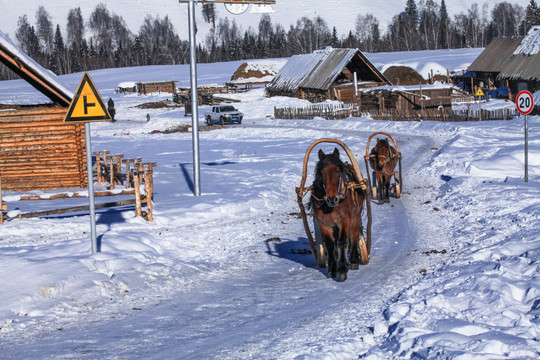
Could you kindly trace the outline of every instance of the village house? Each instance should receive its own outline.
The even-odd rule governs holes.
[[[320,102],[330,99],[348,102],[353,101],[355,94],[355,87],[366,87],[384,85],[390,85],[390,83],[378,69],[357,49],[336,49],[329,47],[323,50],[318,50],[312,53],[292,56],[274,77],[272,81],[266,86],[266,92],[268,96],[285,96],[296,97],[314,102]]]
[[[464,78],[464,85],[470,92],[474,92],[479,88],[488,91],[495,91],[495,89],[503,89],[509,98],[513,99],[516,94],[524,89],[533,92],[540,90],[540,26],[533,26],[525,37],[513,38],[497,38],[493,40],[468,68]]]

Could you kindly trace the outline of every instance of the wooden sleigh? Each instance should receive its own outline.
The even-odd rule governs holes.
[[[367,220],[365,228],[366,234],[365,236],[366,242],[361,250],[367,258],[369,258],[371,246],[371,226],[372,222],[371,207],[368,192],[368,184],[367,180],[363,178],[354,156],[348,147],[340,140],[328,138],[322,138],[312,143],[307,150],[304,158],[302,174],[302,178],[300,186],[296,188],[297,200],[300,210],[304,228],[312,254],[321,267],[324,267],[324,256],[325,252],[320,233],[320,229],[318,228],[318,224],[314,221],[314,229],[316,238],[315,242],[308,222],[303,199],[306,194],[311,191],[311,187],[306,186],[306,180],[309,157],[311,152],[316,145],[323,143],[331,143],[339,145],[345,152],[349,158],[351,164],[345,164],[351,167],[359,183],[350,183],[351,188],[361,188],[364,193],[365,205]]]

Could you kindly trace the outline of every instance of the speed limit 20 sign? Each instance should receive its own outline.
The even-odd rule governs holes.
[[[520,113],[525,115],[529,114],[532,110],[534,106],[533,96],[530,92],[525,90],[526,91],[522,91],[517,95],[516,100],[516,104],[517,108]]]

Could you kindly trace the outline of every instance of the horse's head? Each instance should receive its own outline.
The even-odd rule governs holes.
[[[314,191],[319,193],[318,196],[330,207],[336,207],[339,203],[340,199],[346,196],[347,187],[346,186],[347,180],[344,163],[341,161],[339,152],[337,148],[335,148],[332,154],[326,154],[321,150],[318,151],[319,161],[316,167],[316,173],[315,178]]]
[[[387,138],[382,138],[384,139],[377,138],[377,143],[375,147],[376,151],[377,162],[379,167],[382,168],[390,161],[391,157],[391,152],[389,142]]]

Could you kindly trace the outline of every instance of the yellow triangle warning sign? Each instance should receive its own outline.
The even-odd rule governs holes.
[[[477,88],[479,89],[477,90],[475,96],[485,96],[485,95],[482,89],[481,88]]]
[[[92,81],[89,75],[85,72],[78,89],[72,101],[64,119],[64,122],[78,122],[101,121],[110,121],[111,118],[100,95]]]

